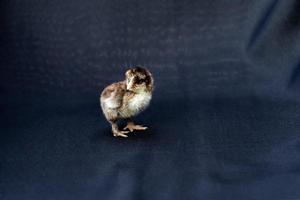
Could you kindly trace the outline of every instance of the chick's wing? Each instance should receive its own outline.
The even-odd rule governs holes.
[[[122,106],[123,101],[123,97],[125,93],[125,87],[123,83],[121,82],[117,83],[115,83],[111,85],[104,89],[101,96],[101,100],[105,105],[106,108],[112,109],[116,109]]]

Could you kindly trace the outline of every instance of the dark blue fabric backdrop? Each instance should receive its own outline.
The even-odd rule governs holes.
[[[0,133],[0,200],[97,200],[154,200],[199,199],[216,200],[251,199],[300,200],[300,0],[261,0],[257,1],[239,0],[148,0],[88,0],[1,0],[0,5]],[[112,137],[109,124],[105,121],[99,106],[99,94],[106,85],[123,79],[127,66],[142,65],[151,69],[155,79],[155,91],[151,106],[134,120],[150,127],[146,132],[131,133],[128,139]]]

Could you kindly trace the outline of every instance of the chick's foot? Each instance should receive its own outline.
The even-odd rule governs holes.
[[[117,136],[124,137],[129,137],[125,134],[129,133],[129,131],[120,131],[116,122],[117,121],[110,121],[110,122],[112,126],[112,132],[114,137],[119,137]]]
[[[141,125],[136,125],[132,122],[128,122],[126,128],[125,126],[123,130],[124,130],[128,129],[131,133],[132,132],[135,130],[144,130],[148,128]]]
[[[114,130],[113,128],[112,133],[113,131],[113,136],[116,137],[120,136],[121,137],[129,137],[125,134],[129,133],[129,131],[124,131]]]

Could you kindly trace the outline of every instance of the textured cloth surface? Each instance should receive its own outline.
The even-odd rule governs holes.
[[[300,11],[299,0],[263,0],[257,1],[235,0],[186,0],[123,1],[85,0],[2,0],[0,4],[0,192],[0,200],[54,199],[59,200],[90,200],[94,199],[117,200],[225,199],[289,199],[300,199]],[[146,111],[135,118],[136,122],[150,127],[147,131],[131,133],[129,138],[113,138],[109,124],[101,113],[99,102],[100,91],[107,85],[123,79],[126,68],[135,65],[147,66],[155,78],[155,89],[152,103]]]

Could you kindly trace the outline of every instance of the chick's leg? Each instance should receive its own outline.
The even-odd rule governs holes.
[[[132,120],[129,120],[127,123],[127,124],[126,128],[125,126],[123,130],[129,129],[131,133],[132,132],[135,130],[144,130],[148,128],[141,125],[138,125],[134,124]]]
[[[118,125],[117,125],[116,121],[110,121],[110,122],[112,126],[112,132],[114,137],[119,137],[117,136],[124,137],[129,137],[125,134],[129,133],[129,131],[121,131],[118,129]]]

